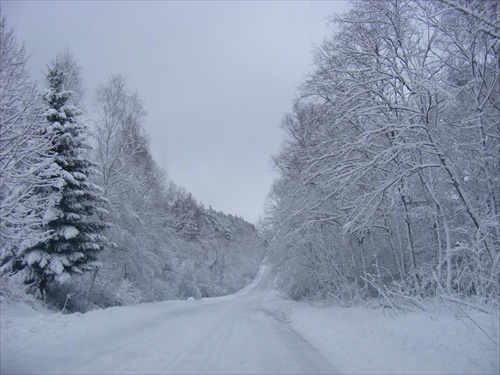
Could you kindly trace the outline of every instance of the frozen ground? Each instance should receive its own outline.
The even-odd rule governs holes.
[[[433,309],[426,312],[395,315],[381,309],[317,307],[282,299],[273,288],[273,277],[267,266],[262,266],[254,282],[242,291],[230,296],[199,301],[172,301],[92,311],[88,313],[67,315],[37,312],[25,305],[2,305],[1,324],[1,373],[48,373],[52,374],[88,373],[371,373],[499,373],[499,348],[468,319],[458,318],[448,310]],[[499,323],[491,315],[475,313],[473,317],[477,324],[491,326]]]

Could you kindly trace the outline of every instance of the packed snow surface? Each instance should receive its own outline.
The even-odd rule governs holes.
[[[447,310],[395,315],[381,309],[320,307],[283,299],[273,287],[274,278],[269,266],[263,265],[253,283],[234,295],[197,301],[170,301],[98,310],[83,314],[60,314],[34,311],[26,305],[2,305],[1,328],[1,373],[48,373],[52,374],[93,373],[218,373],[481,373],[499,373],[498,346],[472,324]],[[474,316],[477,323],[491,324],[491,315]]]

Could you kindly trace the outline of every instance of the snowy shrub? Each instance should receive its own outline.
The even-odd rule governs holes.
[[[119,285],[115,295],[115,300],[118,305],[133,305],[141,302],[143,298],[141,292],[138,288],[133,285],[133,283],[127,280],[122,280]]]
[[[152,283],[152,297],[154,301],[161,301],[175,299],[175,295],[176,291],[172,285],[166,281],[155,278]]]
[[[31,294],[27,292],[31,285],[24,284],[24,277],[19,273],[8,273],[0,276],[0,304],[8,304],[21,303],[30,305],[34,309],[39,311],[43,309],[43,303],[39,300],[35,298]]]
[[[179,298],[183,299],[187,299],[191,297],[192,297],[197,300],[201,299],[202,297],[200,291],[193,281],[185,279],[184,279],[179,282],[178,287],[178,294]]]

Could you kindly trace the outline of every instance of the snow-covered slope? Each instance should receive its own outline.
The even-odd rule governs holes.
[[[234,295],[199,301],[171,301],[93,311],[85,314],[65,315],[35,311],[24,305],[3,305],[1,320],[1,373],[293,373],[499,373],[498,347],[485,336],[448,312],[417,313],[395,316],[378,309],[315,307],[282,299],[273,288],[272,274],[268,266],[262,266],[257,277],[251,285]]]

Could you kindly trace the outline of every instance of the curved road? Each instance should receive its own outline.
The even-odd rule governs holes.
[[[339,373],[333,365],[305,340],[266,308],[266,302],[278,298],[273,290],[273,274],[264,264],[252,284],[234,295],[200,301],[190,301],[168,305],[158,313],[141,316],[125,325],[102,330],[91,335],[77,336],[55,344],[24,353],[11,353],[2,366],[2,373],[132,373],[191,374],[214,373],[219,374],[258,373],[273,374],[324,373],[328,374]]]

